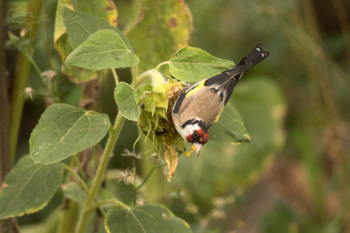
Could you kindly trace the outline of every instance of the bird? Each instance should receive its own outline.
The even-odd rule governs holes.
[[[193,144],[190,152],[184,153],[188,157],[195,149],[197,156],[198,156],[204,144],[208,143],[209,137],[208,130],[212,124],[216,122],[225,106],[229,100],[234,89],[238,82],[245,73],[254,66],[269,56],[269,52],[263,50],[263,45],[259,42],[248,55],[242,58],[238,64],[223,72],[210,78],[202,80],[198,82],[189,88],[185,88],[176,101],[172,109],[172,119],[177,131],[185,141]]]

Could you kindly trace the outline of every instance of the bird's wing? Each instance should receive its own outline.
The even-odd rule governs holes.
[[[225,104],[224,103],[223,96],[205,86],[204,85],[205,79],[203,82],[199,83],[197,87],[195,87],[191,90],[182,94],[175,105],[173,111],[173,119],[179,123],[177,124],[183,125],[187,121],[196,118],[203,120],[208,128],[213,124],[220,114]]]

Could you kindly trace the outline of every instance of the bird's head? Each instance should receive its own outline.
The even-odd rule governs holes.
[[[201,151],[202,146],[208,142],[209,138],[209,136],[207,128],[204,122],[202,121],[194,121],[194,122],[185,126],[186,138],[186,140],[194,145],[196,149],[196,153],[198,157],[200,151]]]

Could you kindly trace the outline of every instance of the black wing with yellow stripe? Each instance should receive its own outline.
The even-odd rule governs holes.
[[[220,96],[218,105],[224,101],[224,105],[226,105],[234,89],[242,75],[250,69],[261,61],[265,59],[269,56],[269,52],[263,50],[263,44],[258,44],[248,55],[242,58],[238,64],[230,69],[208,79],[199,82],[183,93],[180,96],[174,106],[173,111],[174,114],[178,114],[186,98],[193,101],[196,94],[200,90],[206,89],[206,93],[211,94],[211,91]],[[185,105],[189,105],[188,101],[185,101]],[[203,106],[197,106],[199,108]]]

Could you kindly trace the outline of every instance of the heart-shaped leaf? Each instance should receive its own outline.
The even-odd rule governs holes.
[[[130,51],[131,47],[130,44],[126,36],[118,29],[107,22],[101,18],[93,14],[85,12],[78,11],[74,11],[64,6],[63,13],[63,18],[65,29],[69,36],[69,41],[73,49],[75,49],[94,33],[100,30],[105,29],[109,29],[114,31],[118,34],[125,44]]]
[[[242,120],[236,110],[232,107],[228,103],[223,110],[220,115],[219,120],[210,127],[209,132],[210,141],[224,143],[230,143],[232,144],[246,142],[250,142],[250,138],[249,134],[244,125]]]
[[[36,163],[49,164],[57,162],[100,142],[107,132],[110,125],[109,117],[105,114],[99,114],[92,111],[88,111],[66,104],[54,104],[47,108],[41,117],[38,124],[33,131],[30,138],[30,155]]]
[[[202,50],[198,48],[186,47],[179,50],[174,54],[169,62],[169,66],[171,74],[178,79],[182,81],[190,82],[194,82],[209,78],[222,72],[230,68],[235,65],[232,61],[221,59],[213,56]]]
[[[21,158],[21,159],[5,178],[4,182],[5,186],[0,190],[0,220],[7,218],[35,212],[46,206],[60,186],[62,179],[64,166],[60,163],[49,165],[42,165],[34,163],[32,159],[28,156]]]
[[[127,119],[132,121],[136,121],[138,118],[140,114],[138,106],[135,100],[135,92],[134,88],[129,85],[129,84],[122,82],[117,85],[115,89],[114,96],[119,112]]]
[[[142,73],[147,70],[153,68],[158,64],[166,60],[178,49],[188,45],[192,29],[192,18],[191,13],[185,1],[173,0],[160,1],[156,0],[148,0],[142,2],[142,18],[140,17],[138,22],[127,34],[128,37],[137,56],[141,59],[140,64],[138,64],[138,72]]]
[[[121,208],[117,208],[113,209],[108,212],[106,220],[106,224],[107,232],[118,233],[137,233],[141,232],[146,233],[156,232],[169,233],[190,233],[192,232],[188,224],[183,220],[173,215],[171,211],[164,207],[160,205],[152,204],[148,204],[148,205],[132,207]]]
[[[131,52],[118,33],[113,30],[105,29],[96,32],[93,34],[73,51],[73,52],[68,55],[65,62],[66,66],[72,65],[89,69],[99,70],[107,68],[114,68],[129,67],[137,64],[139,60],[137,56]]]

